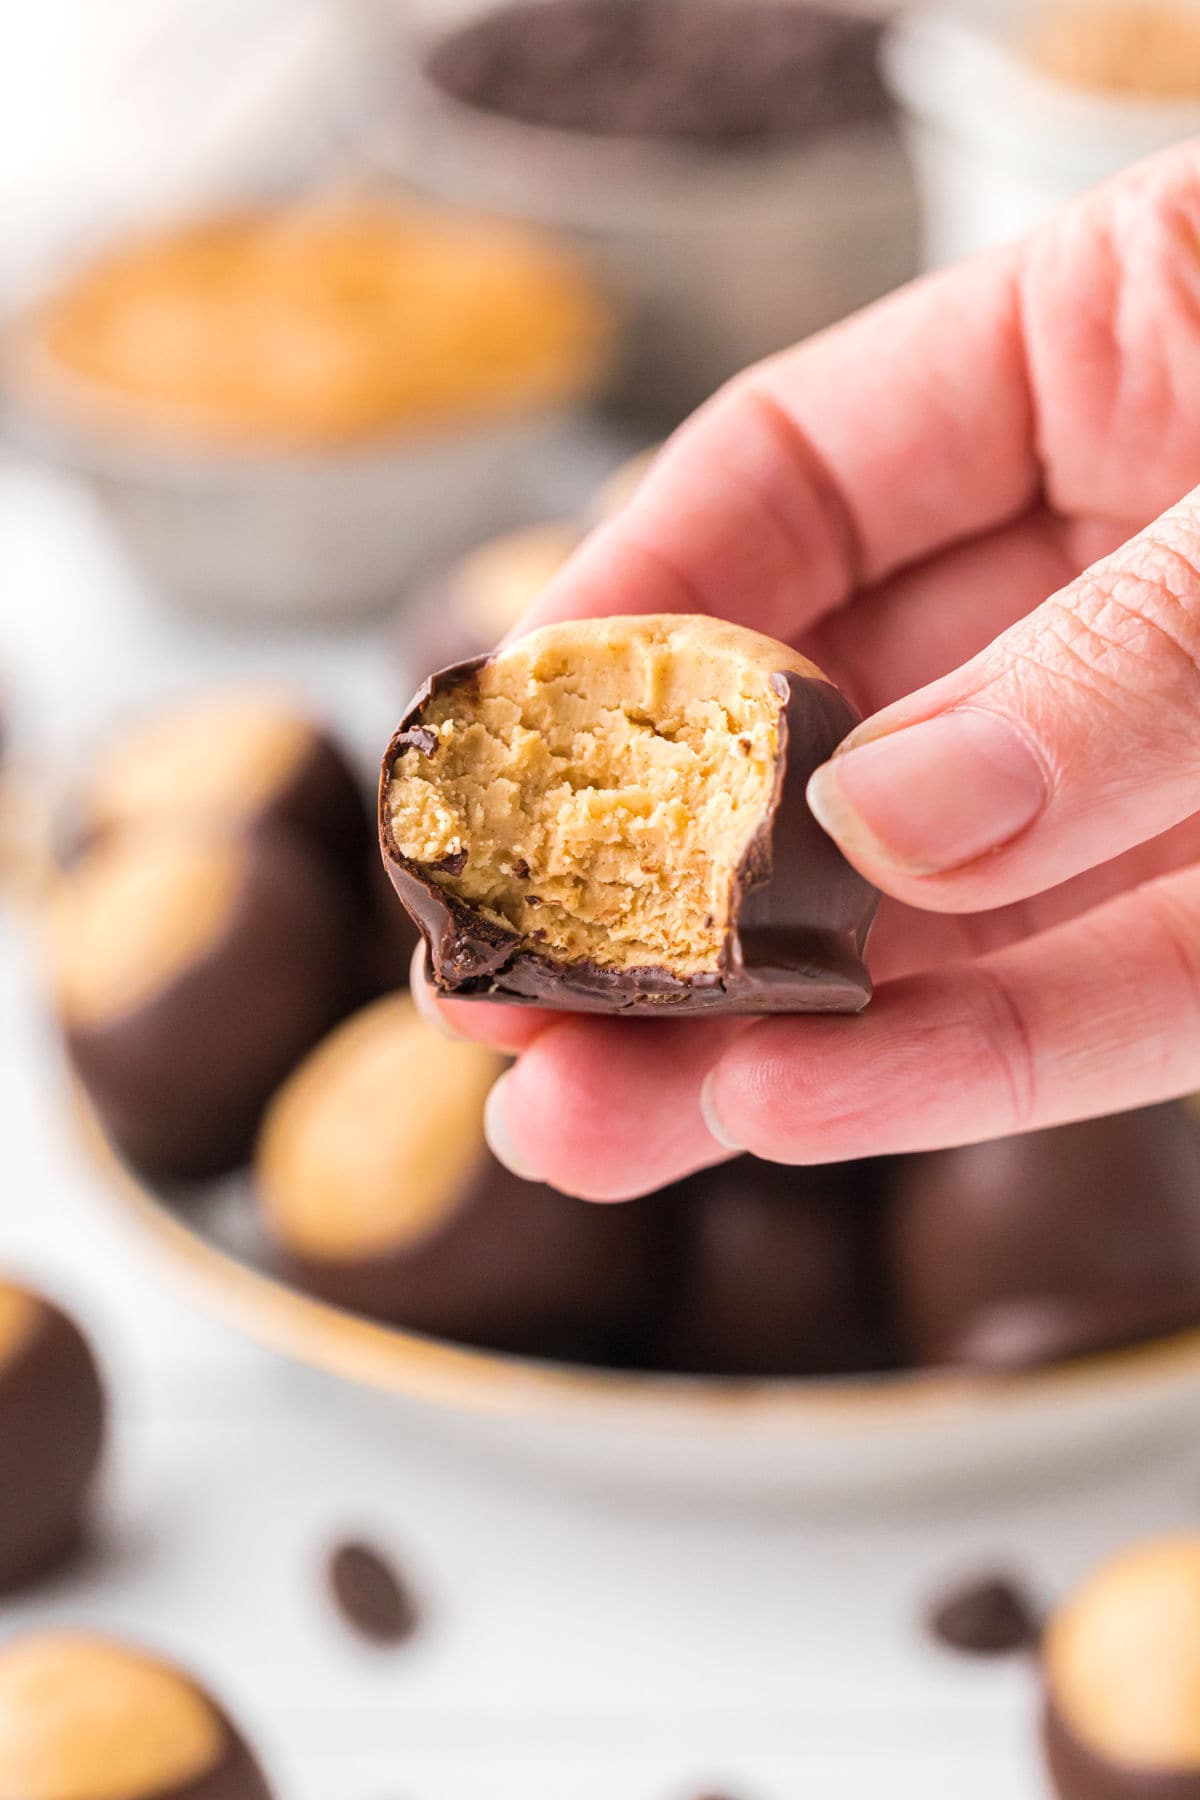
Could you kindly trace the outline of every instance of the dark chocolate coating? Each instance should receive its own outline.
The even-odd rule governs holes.
[[[365,917],[361,937],[364,966],[364,1000],[409,988],[413,956],[423,937],[413,919],[403,907],[397,905],[395,892],[382,865],[376,848],[369,860],[369,871],[366,884]]]
[[[895,1360],[878,1256],[879,1199],[870,1165],[793,1169],[744,1157],[691,1178],[678,1189],[679,1244],[675,1285],[651,1344],[654,1365],[682,1372],[737,1376],[829,1375],[890,1367]]]
[[[942,1595],[929,1610],[928,1625],[933,1636],[946,1647],[972,1656],[1005,1655],[1036,1648],[1041,1638],[1041,1624],[1033,1604],[1022,1588],[1006,1575],[989,1575],[975,1578]]]
[[[224,1732],[223,1754],[211,1768],[189,1781],[161,1791],[153,1800],[273,1800],[271,1790],[250,1749],[225,1715],[214,1705]]]
[[[736,876],[728,931],[718,971],[682,978],[663,967],[610,968],[588,960],[560,963],[529,949],[518,935],[486,918],[441,888],[427,867],[402,855],[394,839],[388,797],[394,762],[406,747],[430,753],[429,733],[420,723],[429,699],[474,679],[488,659],[480,658],[452,667],[427,680],[408,709],[385,754],[380,783],[380,838],[384,859],[394,887],[421,930],[428,947],[427,974],[439,992],[574,1011],[653,1014],[707,1011],[730,1013],[859,1012],[871,998],[871,982],[862,958],[879,894],[847,861],[810,812],[805,792],[809,778],[860,720],[848,701],[824,680],[779,673],[771,677],[782,700],[777,774],[770,806]]]
[[[233,804],[228,812],[218,808],[196,822],[208,826],[274,834],[280,830],[295,835],[358,893],[364,892],[375,857],[369,808],[363,784],[339,746],[328,732],[314,728],[308,747],[278,787],[266,796],[259,810],[244,819]],[[62,862],[68,865],[115,830],[135,829],[146,820],[133,816],[129,820],[98,825],[67,819],[59,852]]]
[[[58,1309],[39,1298],[37,1316],[28,1335],[17,1344],[11,1357],[0,1364],[0,1591],[21,1587],[52,1571],[70,1556],[78,1542],[104,1438],[106,1409],[100,1377],[89,1346],[74,1323]]]
[[[251,825],[271,832],[280,829],[295,833],[359,892],[365,887],[372,858],[370,812],[359,777],[336,742],[324,731],[315,732],[307,752]]]
[[[496,1350],[569,1359],[618,1357],[643,1334],[655,1302],[662,1266],[665,1214],[653,1197],[631,1205],[595,1206],[515,1176],[484,1151],[476,1174],[447,1217],[405,1248],[353,1262],[319,1261],[282,1249],[285,1269],[298,1284],[335,1303],[419,1332]]]
[[[67,1050],[109,1138],[130,1163],[152,1179],[197,1180],[226,1172],[248,1159],[263,1109],[277,1086],[314,1044],[356,1004],[360,991],[355,911],[341,884],[294,836],[262,832],[246,837],[244,873],[223,932],[204,954],[131,1010],[100,1023],[66,1024]]]
[[[1200,1323],[1200,1133],[1182,1106],[1162,1106],[905,1160],[899,1165],[892,1217],[892,1264],[903,1340],[917,1362],[1003,1371],[1030,1367],[1087,1352],[1114,1348]]]
[[[1054,1788],[1061,1800],[1200,1800],[1200,1769],[1173,1771],[1113,1762],[1086,1744],[1066,1722],[1051,1696],[1045,1705],[1042,1724],[1043,1743]]]

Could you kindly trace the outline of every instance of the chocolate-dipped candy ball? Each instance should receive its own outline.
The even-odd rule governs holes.
[[[902,1337],[916,1362],[1015,1370],[1129,1343],[1200,1322],[1200,1133],[1183,1107],[1162,1106],[902,1160],[897,1166],[890,1247]]]
[[[297,839],[282,832],[232,835],[197,829],[124,832],[102,840],[65,876],[48,915],[50,976],[68,1053],[109,1137],[130,1162],[149,1176],[192,1180],[226,1171],[247,1158],[265,1101],[303,1055],[354,1003],[358,980],[354,911],[341,883]]]
[[[340,748],[326,731],[285,695],[254,691],[223,691],[202,695],[125,728],[93,756],[76,789],[80,834],[85,843],[119,828],[178,821],[183,810],[189,819],[228,829],[286,828],[359,883],[372,833],[361,787]]]
[[[20,1587],[52,1571],[70,1556],[79,1543],[104,1436],[105,1404],[101,1382],[91,1350],[75,1323],[41,1295],[0,1279],[0,1591]],[[0,1793],[8,1793],[0,1778]]]
[[[702,616],[661,615],[564,622],[533,631],[494,656],[458,665],[427,681],[409,708],[384,757],[380,794],[380,838],[392,881],[426,937],[430,978],[442,992],[609,1013],[858,1011],[871,996],[863,952],[877,896],[816,823],[806,803],[805,783],[858,720],[851,706],[809,661],[758,633]]]
[[[568,520],[522,528],[491,539],[458,560],[405,610],[402,648],[406,667],[435,668],[489,651],[508,633],[581,541],[582,529]]]
[[[270,1789],[248,1746],[218,1704],[188,1675],[144,1651],[103,1637],[71,1632],[46,1632],[15,1639],[0,1648],[0,1792],[6,1800],[270,1800]]]
[[[488,1347],[561,1355],[612,1354],[641,1332],[654,1300],[661,1215],[652,1201],[629,1207],[595,1207],[511,1175],[488,1154],[482,1133],[483,1100],[503,1065],[481,1044],[449,1042],[421,1019],[409,998],[397,995],[377,1002],[347,1022],[311,1055],[274,1100],[265,1121],[256,1161],[257,1186],[266,1224],[286,1269],[299,1284],[342,1305],[421,1331]]]
[[[1158,1539],[1124,1551],[1090,1575],[1050,1617],[1043,1644],[1044,1740],[1053,1783],[1060,1800],[1200,1800],[1200,1535],[1193,1533]]]
[[[880,1196],[869,1164],[792,1169],[743,1157],[680,1183],[676,1203],[679,1226],[675,1286],[653,1340],[652,1360],[659,1366],[686,1372],[752,1376],[833,1374],[884,1368],[895,1362],[878,1254]]]

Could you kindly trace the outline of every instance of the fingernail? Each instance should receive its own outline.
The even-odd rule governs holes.
[[[703,1120],[710,1135],[725,1148],[732,1151],[742,1151],[744,1147],[731,1132],[721,1117],[716,1103],[715,1090],[717,1070],[713,1068],[705,1078],[700,1089],[700,1106]]]
[[[448,1022],[425,976],[425,950],[423,945],[419,945],[413,955],[410,973],[410,992],[415,1006],[424,1021],[444,1037],[455,1042],[469,1041]]]
[[[484,1125],[486,1140],[494,1156],[514,1175],[532,1181],[539,1181],[544,1178],[522,1158],[514,1146],[507,1120],[505,1088],[510,1078],[510,1071],[499,1077],[490,1090],[485,1104]]]
[[[1011,841],[1038,817],[1048,798],[1048,784],[1039,759],[1017,726],[998,714],[965,707],[901,729],[838,754],[815,773],[808,788],[809,803],[820,824],[847,849],[912,874],[927,875],[954,870]]]

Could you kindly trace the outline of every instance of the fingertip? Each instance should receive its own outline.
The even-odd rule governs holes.
[[[516,1145],[508,1112],[507,1097],[511,1090],[512,1070],[500,1075],[489,1091],[485,1105],[484,1126],[486,1141],[493,1155],[513,1174],[524,1180],[541,1181],[542,1175]]]
[[[739,1140],[734,1128],[726,1121],[722,1113],[719,1093],[720,1079],[720,1062],[711,1069],[702,1082],[699,1099],[701,1115],[706,1129],[715,1142],[730,1153],[741,1153],[745,1147]]]
[[[443,1036],[456,1041],[485,1043],[505,1054],[518,1054],[530,1045],[553,1020],[554,1015],[539,1009],[525,1009],[488,1000],[450,999],[436,993],[428,978],[424,947],[419,945],[412,960],[410,983],[413,1002],[423,1019]]]

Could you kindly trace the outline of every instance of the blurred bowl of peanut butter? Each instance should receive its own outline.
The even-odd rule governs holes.
[[[335,619],[392,607],[408,583],[519,513],[528,472],[605,379],[615,337],[612,312],[574,256],[545,233],[377,195],[357,194],[219,214],[152,229],[103,250],[29,305],[6,331],[3,360],[7,424],[19,443],[78,473],[92,490],[138,570],[162,596],[225,617]]]
[[[1066,201],[1154,152],[1200,133],[1200,6],[1193,0],[1025,0],[1024,5],[983,0],[968,11],[941,6],[904,13],[892,28],[884,45],[883,68],[900,108],[921,194],[924,266],[937,267],[1022,235]]]
[[[803,0],[474,0],[450,19],[380,0],[374,14],[384,15],[369,101],[357,109],[349,133],[369,168],[411,189],[568,235],[621,303],[627,322],[615,385],[619,410],[655,425],[674,422],[742,367],[823,327],[906,279],[915,268],[915,197],[892,108],[877,68],[879,22],[866,15]]]

